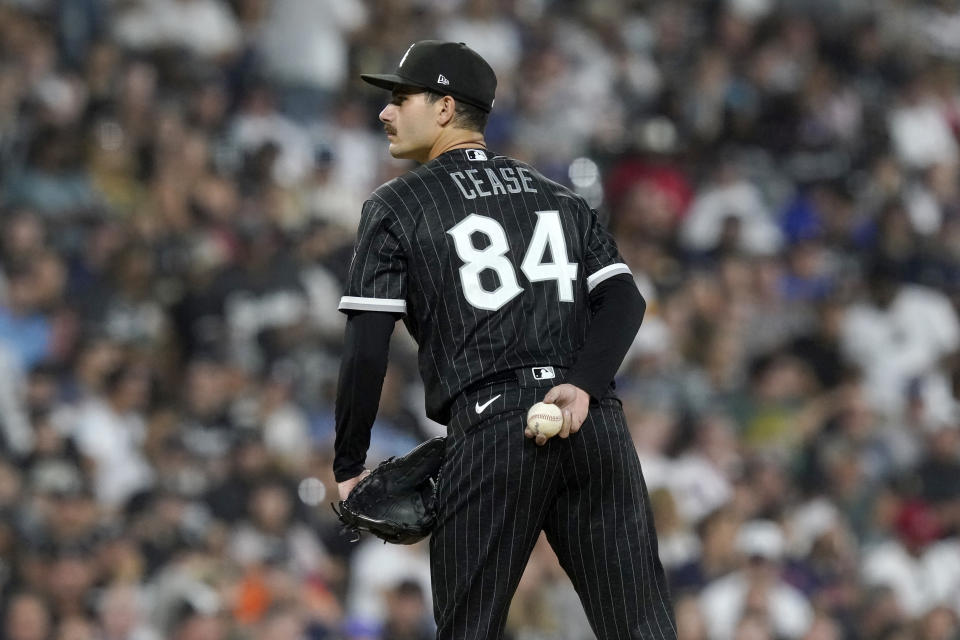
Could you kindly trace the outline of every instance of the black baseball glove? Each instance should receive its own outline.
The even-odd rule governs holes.
[[[339,502],[339,509],[334,508],[342,523],[353,531],[367,531],[388,542],[400,544],[413,544],[430,534],[436,520],[435,485],[445,454],[445,437],[436,437],[421,444],[402,457],[391,457],[381,463],[355,486],[346,499]]]

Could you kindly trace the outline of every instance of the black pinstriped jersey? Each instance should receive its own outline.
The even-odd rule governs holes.
[[[449,420],[449,405],[463,390],[491,376],[513,369],[543,365],[570,367],[585,338],[589,322],[588,292],[608,277],[630,272],[620,256],[615,242],[583,199],[563,186],[548,179],[524,163],[478,149],[461,149],[447,152],[416,169],[379,187],[364,205],[354,253],[340,310],[373,310],[403,314],[405,324],[419,346],[419,367],[425,386],[427,415],[443,424]]]

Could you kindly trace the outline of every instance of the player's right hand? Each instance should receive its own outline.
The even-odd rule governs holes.
[[[365,469],[362,473],[355,477],[338,483],[338,492],[341,500],[346,500],[348,496],[355,486],[365,477],[370,474],[370,471]]]
[[[586,391],[572,384],[564,383],[551,388],[543,398],[543,402],[555,404],[560,408],[563,414],[563,425],[558,435],[562,438],[566,438],[580,429],[588,414],[590,397]]]

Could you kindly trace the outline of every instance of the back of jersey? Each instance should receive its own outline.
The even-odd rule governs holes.
[[[380,187],[365,205],[341,310],[371,310],[405,314],[403,319],[419,345],[419,365],[426,389],[427,414],[436,421],[447,422],[450,402],[465,389],[499,373],[518,368],[547,365],[570,367],[583,342],[589,322],[588,292],[607,277],[630,272],[620,257],[613,239],[581,198],[522,163],[475,148],[450,151],[411,172]]]

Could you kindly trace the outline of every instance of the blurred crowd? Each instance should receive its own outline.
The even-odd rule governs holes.
[[[957,640],[960,627],[960,1],[949,0],[0,0],[0,636],[5,640],[427,640],[433,634],[427,550],[345,535],[328,505],[337,495],[332,475],[333,407],[343,319],[336,310],[362,202],[371,189],[409,167],[389,157],[377,116],[386,96],[359,83],[359,71],[392,71],[410,42],[428,37],[464,41],[487,58],[499,74],[499,90],[486,136],[491,149],[525,160],[581,193],[606,219],[648,302],[648,315],[616,381],[645,472],[682,640]],[[507,624],[511,640],[583,640],[593,637],[571,585],[541,540],[519,585]],[[406,451],[444,428],[425,419],[413,343],[398,324],[369,462]]]

